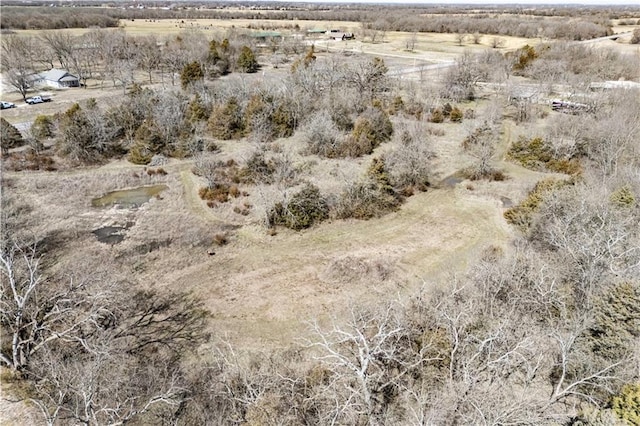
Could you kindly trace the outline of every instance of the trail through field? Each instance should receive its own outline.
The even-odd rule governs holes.
[[[281,231],[277,236],[269,237],[262,227],[242,227],[233,244],[203,262],[183,270],[177,271],[167,278],[167,285],[175,288],[188,289],[204,296],[214,316],[214,323],[227,330],[244,345],[278,344],[291,340],[305,328],[305,321],[317,317],[341,316],[350,304],[364,305],[403,298],[423,285],[427,285],[448,274],[464,271],[468,261],[488,245],[506,245],[511,232],[502,216],[502,209],[497,201],[467,195],[464,189],[436,189],[411,197],[399,211],[379,219],[367,221],[335,221],[304,232]]]
[[[183,186],[183,192],[185,201],[190,211],[197,216],[207,222],[211,223],[220,224],[224,223],[223,220],[215,216],[212,209],[207,207],[198,196],[197,186],[194,180],[195,177],[190,170],[191,162],[185,164],[181,164],[179,168],[180,180]]]

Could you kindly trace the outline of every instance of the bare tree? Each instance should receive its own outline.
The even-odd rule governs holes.
[[[503,47],[505,43],[504,39],[497,37],[493,37],[491,40],[491,47],[495,49]]]
[[[461,47],[467,38],[467,34],[466,34],[463,32],[457,32],[455,35],[455,39],[456,43]]]
[[[356,100],[356,109],[360,111],[364,110],[375,98],[380,93],[387,88],[388,82],[386,75],[388,69],[381,58],[375,57],[370,60],[362,60],[351,63],[345,71],[345,80],[348,85],[354,88],[359,99]]]
[[[324,329],[317,323],[312,324],[315,339],[309,342],[309,346],[318,350],[316,357],[331,373],[325,390],[321,390],[319,396],[327,408],[322,419],[324,423],[346,422],[354,424],[359,423],[374,425],[383,424],[390,415],[389,411],[391,403],[388,395],[394,395],[400,381],[411,371],[426,362],[426,347],[412,348],[408,343],[406,332],[394,308],[389,306],[378,312],[361,310],[351,307],[345,326],[340,326],[335,323],[328,329]]]
[[[158,41],[154,35],[150,35],[136,40],[137,47],[136,52],[138,67],[147,72],[149,79],[149,84],[153,83],[152,73],[159,68],[161,57],[159,53]]]
[[[476,179],[491,178],[495,172],[492,166],[492,162],[500,132],[498,126],[493,126],[485,122],[482,126],[478,127],[469,133],[462,145],[464,150],[476,160],[470,170],[470,177]]]
[[[74,340],[81,333],[84,326],[95,321],[107,311],[106,302],[110,290],[106,286],[101,292],[88,293],[89,280],[83,279],[71,279],[66,283],[53,283],[42,276],[39,267],[40,258],[37,253],[35,245],[22,246],[15,243],[5,248],[0,257],[0,265],[2,269],[2,293],[0,301],[0,320],[11,344],[2,345],[0,360],[5,366],[14,370],[22,370],[28,366],[32,357],[56,340]]]
[[[2,38],[2,48],[0,58],[0,65],[6,81],[19,92],[24,99],[26,99],[26,94],[35,82],[35,71],[32,59],[34,41],[32,37],[6,36]]]
[[[475,98],[475,84],[486,78],[488,74],[487,70],[479,64],[479,57],[473,55],[469,52],[465,52],[462,56],[457,59],[455,66],[449,68],[445,77],[443,92],[444,97],[458,101],[466,99],[471,100]]]
[[[610,201],[610,192],[599,183],[590,183],[568,188],[551,193],[541,210],[539,218],[532,232],[532,237],[542,242],[558,253],[564,261],[564,269],[569,275],[569,279],[574,285],[573,290],[576,304],[587,310],[592,306],[594,297],[602,292],[607,284],[615,278],[630,279],[640,273],[640,237],[637,226],[638,218],[632,209],[617,207]]]
[[[430,142],[427,138],[427,132],[423,123],[416,123],[407,125],[395,131],[396,146],[395,149],[385,155],[385,162],[389,171],[392,183],[396,188],[406,187],[415,188],[419,190],[424,190],[429,186],[432,173],[432,166],[431,161],[435,156]]]
[[[405,42],[405,46],[406,50],[410,51],[414,51],[417,41],[417,34],[414,30],[411,34],[406,40]]]
[[[66,32],[45,32],[40,36],[44,44],[48,46],[62,68],[69,69],[70,65],[69,58],[71,55],[74,48],[74,42],[70,33]]]

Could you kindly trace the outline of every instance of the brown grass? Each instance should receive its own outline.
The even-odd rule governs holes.
[[[304,320],[343,313],[351,301],[366,304],[404,295],[451,272],[461,271],[488,245],[505,246],[513,232],[502,216],[503,208],[495,201],[499,195],[518,201],[541,175],[512,164],[498,164],[511,178],[504,182],[473,182],[473,192],[462,185],[411,195],[398,211],[370,221],[333,220],[299,233],[287,229],[267,230],[263,222],[269,208],[292,190],[269,185],[229,188],[229,195],[243,197],[224,204],[212,199],[213,209],[197,193],[207,182],[191,173],[191,160],[171,160],[161,172],[144,173],[143,167],[117,160],[101,167],[52,172],[6,173],[15,186],[9,190],[32,209],[21,216],[23,234],[47,235],[65,231],[60,259],[72,262],[85,251],[104,261],[107,266],[126,271],[130,279],[144,285],[194,291],[203,298],[213,314],[212,327],[244,346],[279,345],[289,343],[306,327]],[[372,157],[392,148],[392,141],[382,145],[371,155],[358,160],[328,159],[300,155],[305,142],[299,134],[278,141],[278,149],[289,155],[300,169],[300,180],[315,183],[323,194],[337,194],[362,177]],[[414,61],[455,58],[467,46],[457,47],[451,35],[422,34],[417,53],[403,52],[403,34],[388,34],[387,43],[371,44],[356,42],[328,44],[330,50],[350,49],[384,55],[386,63],[410,67]],[[466,126],[472,127],[481,121],[486,102],[481,99],[462,108],[476,110],[477,119],[465,117],[462,124],[447,122],[430,125],[428,133],[436,156],[433,166],[434,176],[448,176],[469,165],[470,160],[459,153]],[[137,210],[93,209],[89,200],[111,190],[165,182],[169,187],[160,200],[154,200]],[[73,100],[95,97],[106,103],[113,102],[123,93],[120,89],[99,90],[93,88],[57,92],[46,113],[66,109]],[[134,220],[124,242],[111,248],[97,242],[91,231],[97,227]],[[241,165],[256,148],[247,140],[221,142],[216,158]],[[22,107],[10,112],[13,122],[27,121],[44,111],[38,106]],[[142,31],[162,31],[164,27],[136,21]],[[213,257],[206,254],[212,244],[225,246]],[[136,249],[155,242],[154,249],[143,253]]]

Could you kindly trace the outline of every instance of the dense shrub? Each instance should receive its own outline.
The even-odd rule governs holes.
[[[301,190],[293,195],[288,201],[276,203],[272,209],[268,212],[268,223],[270,227],[280,225],[291,229],[298,230],[308,228],[328,218],[329,209],[327,201],[321,194],[318,188],[314,185],[307,183]]]
[[[54,128],[55,126],[52,117],[44,115],[38,115],[31,126],[31,133],[35,138],[40,139],[46,139],[54,137]]]
[[[101,161],[113,154],[118,152],[117,130],[109,126],[96,106],[94,102],[88,102],[84,110],[77,103],[73,105],[64,113],[60,116],[58,125],[59,133],[56,142],[56,147],[59,155],[76,162],[87,163],[93,163]]]
[[[218,203],[224,203],[228,201],[232,198],[238,198],[242,194],[238,187],[224,183],[220,183],[209,186],[200,188],[198,193],[201,199],[214,203],[208,203],[209,207],[214,207]]]
[[[208,121],[208,127],[213,137],[224,140],[237,139],[243,136],[244,129],[244,124],[241,106],[239,104],[237,99],[233,97],[228,99],[224,105],[219,105],[214,108]]]
[[[558,158],[558,155],[549,143],[545,142],[542,138],[536,137],[528,140],[521,136],[517,141],[512,144],[508,152],[508,156],[525,167],[534,170],[546,170],[573,175],[581,173],[581,168],[579,162],[575,159]]]
[[[296,125],[295,115],[291,108],[290,104],[286,98],[281,98],[277,99],[272,96],[263,94],[256,94],[251,96],[244,110],[244,132],[260,142],[264,142],[283,137],[288,137],[292,135],[295,129]]]
[[[393,187],[383,159],[376,158],[372,162],[363,182],[356,183],[350,186],[341,194],[336,207],[336,216],[339,218],[369,219],[382,216],[397,209],[400,205],[402,200]]]
[[[210,113],[209,108],[205,104],[202,99],[200,95],[196,93],[194,97],[190,102],[187,108],[186,112],[185,117],[190,123],[194,123],[202,121],[206,121],[209,117]]]
[[[636,204],[636,200],[634,195],[631,189],[627,186],[624,186],[617,189],[611,194],[610,199],[613,204],[619,207],[632,207]]]
[[[431,114],[429,118],[429,121],[433,123],[440,123],[444,122],[445,118],[445,116],[443,112],[440,108],[435,108],[435,109],[431,111]]]
[[[591,351],[600,357],[610,361],[618,359],[623,359],[629,356],[635,343],[640,337],[640,285],[636,283],[623,283],[616,285],[594,302],[595,320],[589,330],[588,338]],[[636,414],[640,415],[640,407]]]
[[[184,66],[180,74],[180,77],[182,88],[185,89],[189,86],[199,81],[202,81],[204,77],[204,72],[200,63],[195,61]]]
[[[393,133],[393,126],[386,112],[378,108],[370,108],[358,117],[355,123],[353,130],[349,136],[343,140],[342,144],[337,148],[338,156],[345,157],[357,157],[370,154],[382,143],[390,140]]]
[[[287,137],[292,136],[296,127],[296,122],[295,115],[290,105],[282,99],[275,109],[271,118],[273,125],[273,133],[276,138]]]
[[[24,140],[21,134],[17,128],[11,124],[4,118],[0,118],[0,141],[2,154],[5,155],[8,153],[9,149],[18,147],[24,144]]]
[[[247,46],[243,46],[238,57],[237,61],[237,65],[239,69],[243,72],[248,73],[255,73],[258,69],[258,63],[254,54],[252,50]]]
[[[273,182],[272,176],[274,172],[274,168],[272,164],[265,159],[264,153],[260,151],[255,151],[247,161],[244,167],[239,172],[243,182],[252,183],[256,184],[261,183],[269,184]]]
[[[538,210],[548,193],[569,183],[565,181],[560,181],[553,179],[546,179],[537,183],[525,199],[521,201],[518,205],[508,209],[504,212],[504,216],[507,222],[518,227],[524,233],[528,232],[533,222],[534,215]]]
[[[514,53],[514,59],[513,70],[515,74],[520,74],[539,56],[534,47],[526,45],[518,50]]]
[[[134,164],[142,165],[146,165],[150,163],[152,158],[154,154],[150,151],[148,147],[145,143],[140,141],[136,141],[131,147],[127,156],[127,160]]]
[[[628,384],[623,387],[620,393],[612,398],[611,405],[612,409],[619,419],[623,420],[627,424],[640,424],[640,383],[636,383],[632,384]]]
[[[457,107],[453,107],[449,115],[449,118],[451,122],[455,122],[457,123],[462,121],[464,117],[464,113]]]

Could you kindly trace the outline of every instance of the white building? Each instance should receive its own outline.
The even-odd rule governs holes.
[[[55,68],[40,74],[41,79],[40,80],[41,83],[50,87],[58,88],[73,87],[80,87],[79,79],[65,70]]]

